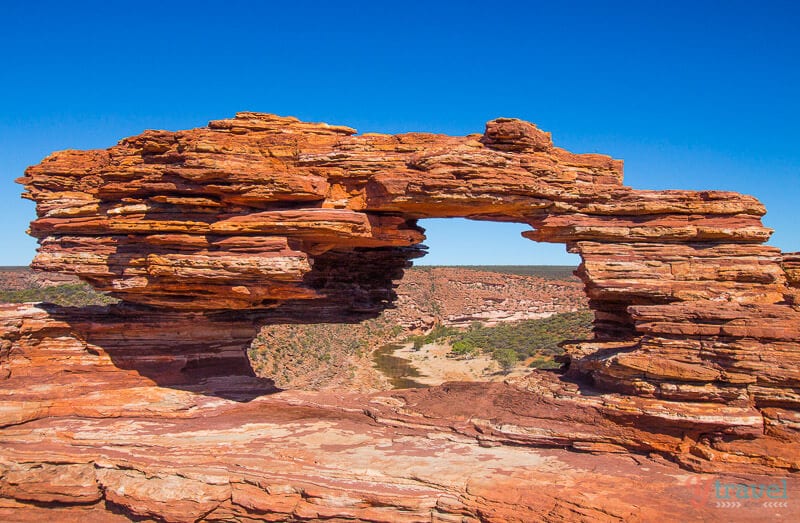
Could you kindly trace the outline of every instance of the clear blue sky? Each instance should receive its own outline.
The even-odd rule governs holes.
[[[147,128],[178,129],[195,127],[242,110],[262,111],[352,126],[363,132],[400,132],[416,130],[460,134],[482,132],[485,121],[500,115],[525,118],[552,132],[556,144],[577,152],[601,152],[626,160],[626,183],[637,188],[727,189],[756,195],[769,207],[765,223],[777,230],[771,243],[787,250],[800,250],[796,213],[800,195],[800,12],[797,2],[746,1],[594,2],[345,2],[141,1],[21,2],[5,0],[0,6],[0,210],[2,218],[0,265],[26,265],[34,255],[35,242],[23,233],[33,216],[33,204],[19,199],[20,188],[11,181],[51,151],[69,148],[103,148]],[[430,264],[571,263],[562,246],[539,245],[519,237],[520,227],[453,220],[429,223]]]

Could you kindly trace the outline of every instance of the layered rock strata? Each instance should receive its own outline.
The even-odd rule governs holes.
[[[73,274],[123,300],[121,305],[92,309],[4,308],[0,360],[3,379],[1,508],[15,517],[54,502],[91,515],[104,507],[123,514],[172,520],[347,518],[374,521],[408,519],[548,520],[651,519],[635,495],[618,508],[607,497],[631,484],[627,468],[607,456],[555,469],[576,481],[592,477],[593,502],[579,491],[562,488],[544,505],[520,493],[506,497],[485,485],[539,489],[547,470],[526,471],[522,454],[501,445],[570,448],[577,451],[661,456],[694,471],[780,476],[797,488],[790,472],[800,470],[800,309],[797,256],[763,245],[772,232],[760,223],[765,208],[753,197],[718,191],[639,191],[622,185],[622,162],[598,154],[576,155],[554,146],[549,134],[517,119],[489,121],[483,134],[460,137],[427,134],[357,135],[353,129],[253,113],[239,113],[235,118],[211,122],[207,128],[176,132],[148,131],[103,151],[63,151],[28,169],[21,180],[38,210],[30,231],[42,244],[33,266]],[[457,217],[531,224],[531,240],[564,243],[583,260],[578,270],[595,316],[596,340],[571,344],[569,373],[558,379],[537,374],[512,384],[485,386],[480,393],[446,385],[420,394],[332,397],[281,393],[264,399],[272,384],[254,377],[242,353],[259,323],[357,321],[392,305],[395,284],[411,260],[424,253],[418,218]],[[499,472],[487,480],[465,473],[450,483],[416,473],[419,453],[379,442],[387,425],[407,432],[409,445],[445,452],[454,433],[472,446],[451,451],[464,456],[488,447]],[[401,466],[371,453],[362,473],[331,472],[320,464],[328,451],[347,462],[359,440],[404,457]],[[233,433],[257,418],[260,404],[276,410],[269,415],[295,423],[286,431]],[[255,449],[307,468],[291,478],[252,454]],[[348,426],[339,446],[323,442],[333,428],[321,419]],[[281,454],[281,437],[318,441]],[[637,472],[666,485],[652,473],[654,462],[640,460]],[[171,444],[188,446],[185,458],[167,456]],[[673,497],[649,498],[666,511]],[[165,419],[192,420],[161,431]],[[178,506],[168,491],[193,501]],[[602,474],[586,473],[604,459]],[[242,449],[218,452],[235,440]]]
[[[106,150],[59,152],[30,168],[21,182],[37,205],[38,218],[30,226],[42,245],[33,265],[44,270],[70,272],[128,302],[182,311],[267,310],[285,321],[349,321],[377,314],[394,300],[393,286],[411,259],[424,253],[418,218],[453,217],[529,223],[534,229],[523,235],[536,241],[563,242],[584,260],[579,269],[595,316],[597,340],[633,340],[623,354],[601,344],[575,351],[576,357],[591,351],[592,357],[574,367],[608,389],[658,397],[720,401],[751,400],[768,388],[784,395],[800,381],[800,371],[782,345],[798,343],[800,314],[794,306],[797,256],[783,256],[778,249],[762,245],[772,232],[760,222],[765,208],[753,197],[721,191],[639,191],[622,185],[622,162],[597,154],[574,154],[554,146],[550,135],[519,119],[498,119],[487,123],[484,134],[458,137],[418,133],[356,135],[353,129],[255,113],[240,113],[233,119],[213,121],[205,128],[177,132],[147,131]],[[761,310],[773,310],[787,324],[780,334],[733,328],[710,332],[698,324],[764,324]],[[641,319],[656,314],[672,326],[665,330]],[[762,359],[761,369],[741,362]]]
[[[0,519],[7,521],[368,521],[372,522],[475,521],[653,521],[664,517],[684,521],[763,521],[764,513],[790,520],[800,517],[796,496],[800,489],[800,450],[778,434],[764,434],[762,414],[755,407],[657,400],[596,391],[544,371],[509,383],[455,383],[432,388],[372,394],[276,391],[268,380],[254,378],[237,357],[236,345],[251,332],[247,322],[227,322],[226,341],[206,342],[204,338],[223,329],[218,319],[193,313],[166,314],[162,319],[114,306],[79,311],[25,304],[0,306],[3,385],[0,389]],[[787,498],[749,499],[717,497],[715,483],[784,487]],[[720,503],[739,503],[734,513]]]

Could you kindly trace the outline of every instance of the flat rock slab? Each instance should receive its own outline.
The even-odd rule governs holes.
[[[331,397],[329,393],[282,392],[243,403],[220,400],[217,413],[204,409],[192,417],[44,418],[0,430],[0,494],[0,518],[9,521],[71,520],[112,521],[115,515],[172,521],[322,520],[397,521],[757,521],[782,518],[789,522],[800,518],[800,480],[793,475],[693,473],[655,456],[493,444],[440,427],[388,424],[365,414],[371,405],[401,401],[391,395]]]

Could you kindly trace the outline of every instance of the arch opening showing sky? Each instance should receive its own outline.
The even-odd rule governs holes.
[[[532,229],[528,224],[471,220],[460,218],[437,218],[420,220],[418,224],[425,229],[426,240],[424,244],[429,248],[427,256],[414,260],[415,266],[426,265],[562,265],[577,266],[580,262],[579,255],[567,253],[565,244],[536,242],[523,237],[521,233]]]

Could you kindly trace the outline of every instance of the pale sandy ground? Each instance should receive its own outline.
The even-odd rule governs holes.
[[[499,365],[487,355],[482,354],[474,358],[464,359],[448,358],[447,354],[451,351],[449,346],[436,343],[427,344],[415,351],[412,344],[408,343],[394,352],[394,356],[410,360],[423,376],[413,377],[415,381],[429,385],[438,385],[447,381],[502,381],[510,377],[527,374],[531,370],[520,364],[511,372],[507,374],[501,373]]]

